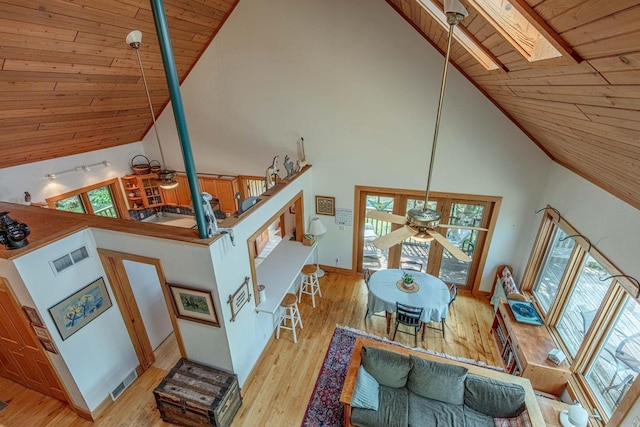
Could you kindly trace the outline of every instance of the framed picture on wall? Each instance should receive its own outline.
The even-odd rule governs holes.
[[[103,278],[101,277],[53,306],[48,310],[63,340],[67,338],[89,323],[105,311],[112,306],[112,304]]]
[[[39,339],[43,339],[51,341],[51,338],[48,331],[45,327],[43,327],[33,324],[31,324],[32,327],[35,333],[38,337]]]
[[[187,287],[179,285],[167,283],[171,294],[174,308],[177,317],[183,319],[197,322],[213,326],[220,327],[211,292],[210,291]]]
[[[37,310],[34,308],[26,306],[23,306],[22,308],[29,320],[32,325],[41,326],[43,326],[43,323],[38,314]]]
[[[316,196],[316,214],[323,215],[335,216],[335,197],[325,196]]]
[[[54,343],[52,341],[43,339],[39,339],[40,342],[44,349],[52,353],[57,354],[58,354],[57,348],[56,348]]]

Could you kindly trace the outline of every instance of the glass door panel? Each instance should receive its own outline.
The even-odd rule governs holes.
[[[80,196],[76,195],[77,196],[73,196],[63,199],[59,200],[55,202],[56,209],[61,210],[72,212],[81,213],[86,213],[86,211]]]
[[[623,308],[613,324],[596,357],[587,372],[586,377],[587,382],[601,405],[609,417],[611,415],[635,380],[640,370],[640,323],[640,306],[634,299],[627,296]]]
[[[431,242],[425,242],[410,238],[401,243],[401,251],[400,268],[425,272],[427,271],[429,252]],[[422,209],[424,205],[424,199],[407,199],[406,208],[406,212],[412,209]],[[435,210],[437,209],[437,201],[429,201],[428,208]]]
[[[439,230],[446,230],[446,238],[454,245],[472,258],[472,262],[467,262],[461,261],[456,258],[447,250],[443,248],[443,253],[440,265],[439,276],[442,280],[448,283],[454,283],[462,287],[467,286],[469,281],[469,273],[473,264],[473,260],[480,231],[461,228],[442,228]],[[477,227],[481,226],[485,207],[484,205],[452,202],[447,224],[466,226],[472,226]]]
[[[118,218],[118,214],[113,202],[113,198],[109,186],[105,186],[87,192],[87,193],[94,215]]]
[[[575,245],[575,241],[567,237],[566,233],[559,228],[556,228],[545,256],[542,267],[533,287],[533,293],[542,307],[544,312],[547,313],[555,300],[558,290],[560,281],[566,269],[569,259]]]
[[[602,282],[599,278],[609,276],[606,270],[588,254],[585,260],[580,273],[572,289],[565,307],[558,321],[557,330],[561,338],[567,347],[571,355],[575,357],[596,311],[601,304],[611,283],[611,278]]]
[[[365,216],[365,221],[363,241],[363,256],[362,263],[363,269],[370,269],[375,270],[388,268],[389,249],[381,250],[375,247],[372,241],[392,231],[391,222],[368,218]],[[366,195],[366,211],[375,210],[384,212],[393,213],[394,198],[390,197],[371,195]]]

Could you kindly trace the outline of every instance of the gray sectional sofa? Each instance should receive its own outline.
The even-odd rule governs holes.
[[[495,419],[526,417],[533,426],[544,425],[531,388],[526,379],[521,378],[462,363],[447,363],[434,356],[426,358],[411,351],[396,352],[375,346],[356,346],[353,359],[359,359],[350,366],[341,399],[345,406],[345,425],[362,427],[393,426],[494,426]],[[362,368],[366,371],[367,381],[363,380]],[[503,379],[518,378],[516,383]]]

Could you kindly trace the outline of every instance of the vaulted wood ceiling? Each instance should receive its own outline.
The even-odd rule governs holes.
[[[0,168],[139,141],[151,124],[135,54],[123,41],[129,30],[138,29],[145,33],[140,51],[150,87],[156,113],[168,102],[169,97],[150,8],[148,0],[0,0],[0,151]],[[467,0],[461,0],[471,14],[461,24],[505,69],[487,71],[463,48],[454,42],[451,58],[453,64],[541,147],[552,159],[634,206],[640,209],[640,6],[636,0],[512,0],[512,5],[533,17],[536,24],[556,33],[574,57],[529,63]],[[183,80],[239,0],[164,0],[179,76]],[[446,45],[446,33],[416,0],[385,0],[435,47],[443,51]]]

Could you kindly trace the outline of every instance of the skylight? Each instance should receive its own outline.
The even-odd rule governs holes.
[[[454,26],[453,38],[459,43],[487,70],[495,70],[503,67],[490,55],[489,55],[483,47],[475,40],[462,30],[459,26]],[[445,14],[439,7],[435,6],[431,0],[418,0],[418,3],[447,31],[450,29]]]
[[[507,0],[467,0],[469,4],[475,8],[488,22],[492,24],[499,33],[508,41],[530,62],[532,62],[554,58],[561,57],[562,53],[557,50],[550,42],[530,21]]]

